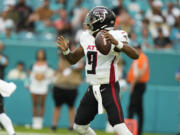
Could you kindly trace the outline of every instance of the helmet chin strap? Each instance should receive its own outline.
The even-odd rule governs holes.
[[[114,29],[114,27],[108,27],[104,29],[107,30],[109,31]]]

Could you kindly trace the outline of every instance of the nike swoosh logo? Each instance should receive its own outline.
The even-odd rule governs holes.
[[[100,92],[103,92],[106,88],[102,89],[101,88]]]

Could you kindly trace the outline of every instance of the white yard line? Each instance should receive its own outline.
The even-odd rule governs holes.
[[[20,132],[15,133],[18,135],[77,135],[73,133],[66,133],[68,134],[62,133],[34,133]],[[6,132],[0,131],[0,135],[8,135]]]

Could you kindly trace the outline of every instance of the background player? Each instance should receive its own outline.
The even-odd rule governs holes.
[[[138,135],[142,135],[144,119],[144,114],[143,101],[144,103],[143,97],[146,90],[146,86],[149,79],[149,72],[150,70],[148,57],[146,55],[142,50],[141,47],[141,45],[137,44],[132,46],[134,47],[138,50],[139,54],[139,59],[133,61],[129,71],[128,73],[127,80],[130,84],[130,102],[128,110],[128,117],[132,119],[135,113],[138,117]]]
[[[128,129],[124,123],[124,119],[119,97],[119,86],[117,74],[118,70],[117,69],[117,61],[116,57],[118,57],[120,51],[126,53],[130,57],[134,59],[138,59],[138,53],[135,49],[128,46],[128,40],[127,33],[123,31],[119,30],[112,30],[115,22],[115,16],[112,11],[105,7],[96,7],[90,11],[87,15],[85,22],[88,26],[88,30],[82,33],[80,40],[80,45],[74,52],[70,52],[68,44],[64,39],[64,37],[60,36],[57,41],[59,49],[61,50],[67,59],[71,64],[74,64],[80,60],[84,56],[86,56],[86,80],[90,85],[87,91],[82,99],[76,115],[75,121],[74,128],[80,135],[97,135],[89,126],[90,123],[94,118],[97,113],[99,114],[103,113],[103,107],[106,110],[110,124],[114,127],[115,132],[116,132],[120,135],[130,135],[132,134]],[[95,43],[95,36],[100,30],[104,30],[104,36],[106,40],[110,40],[113,45],[108,55],[103,55],[98,51],[96,50]]]
[[[4,112],[3,94],[0,91],[0,122],[7,131],[9,135],[15,135],[15,133],[12,123],[10,119]],[[9,90],[6,86],[10,86],[6,84],[9,84],[4,81],[2,80],[1,79],[4,79],[4,71],[6,67],[8,64],[8,58],[3,54],[4,48],[4,46],[2,42],[0,42],[0,85],[0,89],[2,89],[2,86],[6,92],[7,91]],[[4,85],[5,83],[6,85]],[[3,87],[5,86],[5,88]]]
[[[1,94],[0,99],[0,122],[6,130],[7,131],[9,135],[15,135],[15,132],[10,118],[5,114],[3,105],[3,101],[2,97],[8,97],[15,91],[16,87],[17,86],[13,83],[8,83],[0,79],[0,96]]]

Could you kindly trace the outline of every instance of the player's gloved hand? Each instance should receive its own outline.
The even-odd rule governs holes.
[[[111,43],[115,45],[118,45],[118,41],[108,32],[109,31],[103,30],[104,36],[106,40],[110,40]]]
[[[69,49],[69,41],[65,41],[64,37],[63,36],[59,36],[57,39],[58,46],[57,44],[57,46],[63,53],[65,55],[69,54],[70,50]]]
[[[9,97],[16,89],[16,85],[12,82],[10,82],[10,83],[0,79],[0,94],[4,97]]]

